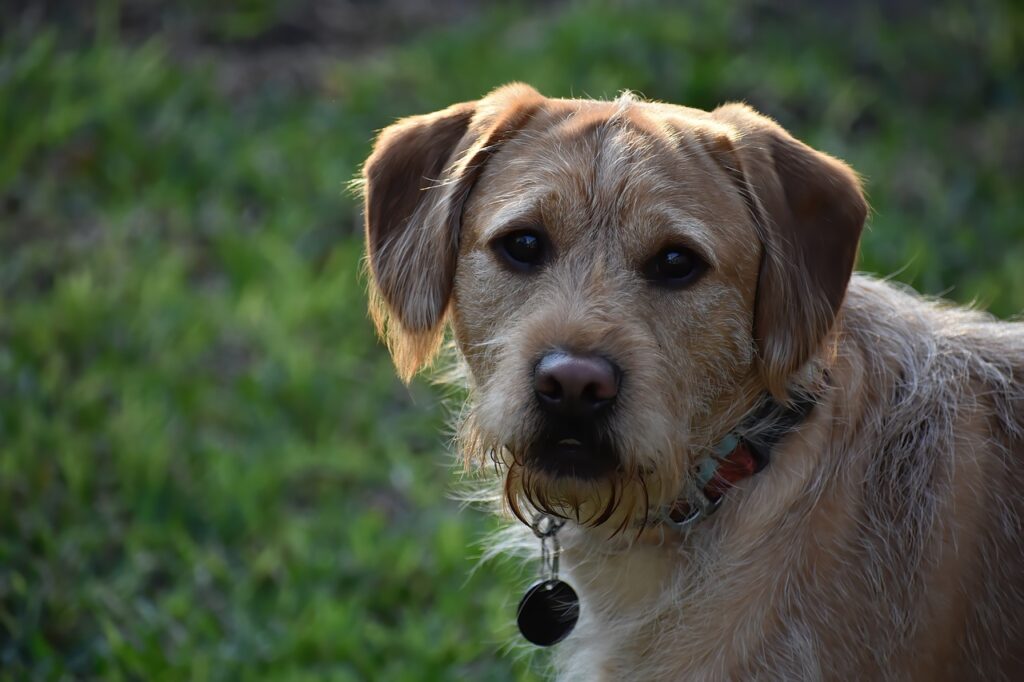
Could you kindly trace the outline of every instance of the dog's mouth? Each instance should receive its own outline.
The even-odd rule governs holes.
[[[605,477],[617,469],[618,459],[610,442],[596,433],[594,429],[578,425],[566,424],[550,428],[537,436],[526,450],[526,462],[528,466],[538,469],[553,477],[569,477],[581,479],[593,479]]]

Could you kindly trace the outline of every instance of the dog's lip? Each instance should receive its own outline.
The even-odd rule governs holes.
[[[604,440],[585,433],[546,434],[534,440],[527,450],[529,465],[553,476],[587,479],[604,477],[616,469],[617,459],[612,449]]]

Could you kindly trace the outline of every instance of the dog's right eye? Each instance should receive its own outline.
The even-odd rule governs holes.
[[[540,233],[529,230],[520,230],[499,237],[492,243],[492,247],[496,254],[509,266],[520,271],[529,271],[535,269],[543,264],[547,257],[546,241]]]

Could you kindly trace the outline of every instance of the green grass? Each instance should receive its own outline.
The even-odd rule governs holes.
[[[423,383],[400,386],[364,315],[357,202],[342,189],[367,153],[374,131],[398,117],[477,97],[505,80],[526,80],[550,95],[610,96],[627,87],[652,97],[708,108],[728,99],[747,99],[812,144],[849,160],[866,177],[874,211],[861,266],[964,301],[977,300],[1002,316],[1024,311],[1024,201],[1021,197],[1024,17],[1011,2],[969,10],[954,2],[930,4],[917,16],[888,18],[858,11],[831,21],[811,8],[788,14],[707,0],[684,11],[645,3],[572,5],[547,20],[516,10],[491,10],[463,26],[433,31],[411,43],[329,64],[309,87],[252,84],[239,94],[221,88],[216,55],[183,63],[162,36],[130,45],[107,30],[85,40],[62,29],[4,33],[0,45],[0,577],[0,679],[320,679],[359,680],[533,679],[541,664],[510,654],[512,608],[528,576],[505,564],[477,567],[478,540],[494,522],[449,500],[452,478],[437,394]],[[253,11],[241,25],[250,36],[274,13]]]

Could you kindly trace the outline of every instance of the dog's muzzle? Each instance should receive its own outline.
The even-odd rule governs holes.
[[[578,355],[561,351],[546,354],[534,367],[534,385],[536,400],[544,416],[544,426],[528,450],[531,463],[554,475],[563,475],[585,478],[597,477],[609,473],[618,463],[610,442],[602,435],[601,422],[606,418],[618,397],[622,371],[611,361],[597,355]]]

